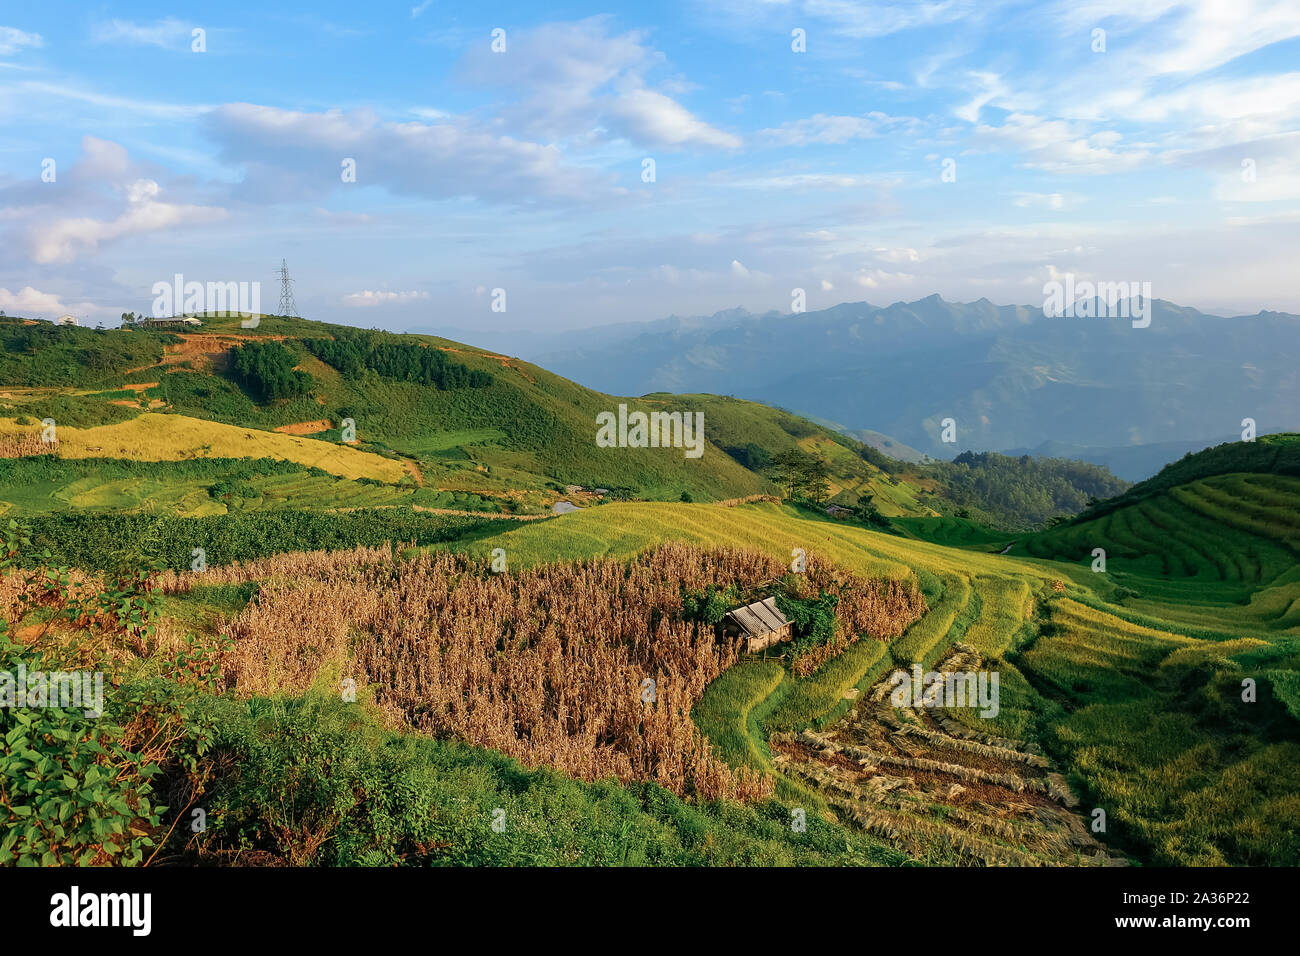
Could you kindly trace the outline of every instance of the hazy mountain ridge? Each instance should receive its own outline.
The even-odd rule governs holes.
[[[940,458],[965,449],[1019,450],[1059,441],[1083,450],[1168,444],[1173,456],[1230,435],[1244,417],[1255,419],[1259,433],[1296,427],[1286,412],[1300,400],[1300,379],[1290,358],[1300,350],[1300,317],[1274,311],[1222,318],[1155,298],[1149,328],[1135,328],[1124,318],[1045,317],[1041,308],[988,302],[953,303],[934,295],[907,304],[845,303],[812,313],[755,315],[734,310],[703,320],[665,322],[565,334],[563,348],[528,356],[540,364],[597,388],[632,392],[704,390],[769,402],[855,430],[872,429]],[[1141,477],[1169,459],[1156,447],[1126,468],[1129,477]],[[941,421],[951,416],[958,424],[956,445],[940,441]]]

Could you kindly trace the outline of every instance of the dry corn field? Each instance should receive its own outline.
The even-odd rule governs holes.
[[[261,580],[259,595],[236,619],[230,633],[236,644],[221,668],[228,684],[244,693],[298,692],[315,682],[327,665],[337,663],[341,675],[374,688],[377,704],[420,730],[499,750],[530,766],[548,765],[579,779],[653,780],[682,795],[760,799],[772,793],[771,779],[745,768],[733,769],[715,755],[690,716],[707,685],[738,659],[738,649],[711,626],[681,619],[682,593],[712,586],[756,594],[785,576],[785,565],[768,556],[736,549],[703,549],[673,542],[630,560],[601,559],[546,565],[518,574],[493,574],[462,556],[439,552],[396,561],[388,548],[329,554],[288,555],[236,567],[167,577],[163,588],[175,592],[194,584]],[[899,634],[926,609],[918,589],[909,582],[865,579],[810,557],[806,574],[797,576],[800,596],[837,593],[841,632],[887,639]]]
[[[45,442],[39,433],[19,432],[0,434],[0,458],[16,458],[48,454],[56,454],[58,449],[58,443],[54,441]]]

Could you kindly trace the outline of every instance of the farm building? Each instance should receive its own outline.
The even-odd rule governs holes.
[[[825,509],[825,513],[832,518],[840,519],[848,517],[852,514],[851,510],[836,504],[829,504]]]
[[[169,317],[146,318],[138,324],[148,326],[163,326],[171,324],[182,324],[197,327],[202,326],[202,321],[194,317],[185,317],[175,316]]]
[[[771,597],[732,610],[725,615],[722,628],[728,636],[745,638],[747,652],[763,650],[774,644],[790,640],[792,636],[792,624],[776,606],[775,597]]]

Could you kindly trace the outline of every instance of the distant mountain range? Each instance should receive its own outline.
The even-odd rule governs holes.
[[[1149,328],[1134,328],[1126,318],[1048,317],[1040,307],[951,302],[932,296],[882,307],[859,301],[803,314],[751,313],[739,308],[707,317],[669,319],[491,342],[464,332],[470,341],[511,351],[590,387],[623,394],[712,392],[770,403],[837,426],[861,438],[865,431],[934,457],[949,458],[966,449],[1070,456],[1107,465],[1123,478],[1139,481],[1186,452],[1240,435],[1242,418],[1254,418],[1259,434],[1300,427],[1300,316],[1269,311],[1233,317],[1216,316],[1154,299]],[[956,443],[941,441],[945,418],[956,422]]]

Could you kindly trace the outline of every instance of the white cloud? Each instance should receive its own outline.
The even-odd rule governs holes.
[[[195,117],[211,109],[210,106],[197,104],[187,105],[140,100],[99,93],[62,84],[33,81],[24,81],[13,88],[24,97],[35,95],[75,101],[99,108],[138,114],[159,119],[185,119]]]
[[[969,123],[977,123],[981,111],[985,105],[1005,95],[1008,91],[999,74],[989,72],[977,71],[967,74],[967,79],[979,86],[979,90],[970,101],[954,110],[954,115]]]
[[[879,269],[861,269],[853,277],[854,282],[860,287],[870,289],[876,289],[882,286],[895,285],[908,282],[914,278],[911,274],[896,272],[891,272]]]
[[[677,146],[692,145],[736,149],[743,145],[740,137],[718,129],[700,120],[671,98],[649,90],[642,89],[629,91],[614,99],[606,108],[606,113],[633,142],[654,146]]]
[[[221,145],[221,159],[245,168],[243,191],[257,201],[290,201],[296,199],[318,199],[341,185],[341,160],[355,158],[357,185],[379,185],[394,193],[440,199],[466,197],[510,203],[584,202],[611,192],[607,176],[585,167],[566,165],[560,147],[520,140],[458,116],[430,123],[381,121],[371,110],[302,112],[246,103],[230,103],[207,114],[208,129]]]
[[[170,17],[146,24],[138,24],[130,21],[115,19],[95,25],[91,31],[91,41],[98,44],[139,45],[155,46],[166,49],[190,49],[192,25]]]
[[[126,186],[127,208],[113,220],[102,220],[86,217],[65,218],[35,224],[29,232],[30,257],[37,263],[70,262],[82,253],[95,251],[101,242],[141,233],[158,231],[181,225],[202,225],[225,218],[226,210],[215,207],[177,204],[155,201],[161,187],[153,180],[140,180]]]
[[[473,46],[460,65],[461,76],[475,84],[501,90],[510,100],[499,112],[506,127],[548,139],[584,142],[606,138],[611,132],[644,147],[698,146],[729,149],[740,147],[741,139],[702,120],[665,92],[681,93],[694,87],[679,77],[670,77],[653,88],[648,75],[666,64],[665,56],[647,45],[644,31],[610,32],[611,17],[597,16],[570,23],[551,23],[509,34],[508,54],[493,54],[486,43]]]
[[[1117,149],[1122,136],[1114,130],[1087,134],[1075,124],[1062,120],[1051,120],[1027,113],[1011,113],[1000,126],[979,125],[971,138],[977,150],[1009,148],[1023,152],[1022,166],[1057,173],[1099,174],[1134,168],[1146,162],[1152,153],[1146,148]]]
[[[0,55],[11,55],[25,48],[38,48],[43,46],[43,40],[40,34],[26,32],[16,28],[5,26],[0,26]]]
[[[342,304],[349,307],[357,307],[366,308],[391,304],[404,304],[415,301],[429,299],[429,293],[422,291],[399,292],[364,290],[360,292],[344,295],[341,300]]]
[[[818,114],[773,128],[763,129],[758,135],[760,139],[774,144],[786,146],[799,146],[811,144],[841,144],[851,140],[875,137],[898,128],[916,126],[916,121],[910,118],[891,117],[884,113],[874,111],[860,116]]]
[[[1014,192],[1012,201],[1015,206],[1022,208],[1044,209],[1051,211],[1061,211],[1078,203],[1072,198],[1060,193]]]
[[[1141,4],[1126,0],[1062,0],[1054,14],[1066,31],[1079,31],[1101,25],[1127,38],[1117,49],[1136,48],[1131,63],[1147,76],[1205,73],[1267,45],[1300,36],[1300,6],[1292,0],[1146,0]],[[1116,48],[1108,44],[1108,57]]]
[[[1240,169],[1225,170],[1216,177],[1213,196],[1216,200],[1240,202],[1267,202],[1300,200],[1300,163],[1283,160],[1259,161],[1254,170],[1254,178],[1244,178]]]
[[[41,292],[30,286],[26,286],[16,293],[0,286],[0,310],[7,314],[28,317],[56,317],[66,314],[73,314],[79,317],[112,311],[90,302],[65,303],[58,294]]]
[[[207,224],[226,218],[224,208],[163,199],[164,186],[131,160],[122,145],[86,135],[78,161],[59,173],[59,190],[39,186],[26,194],[32,202],[21,206],[13,218],[25,231],[25,244],[32,261],[42,264],[71,262],[83,254],[96,251],[101,243],[134,235],[166,230],[174,227]]]

